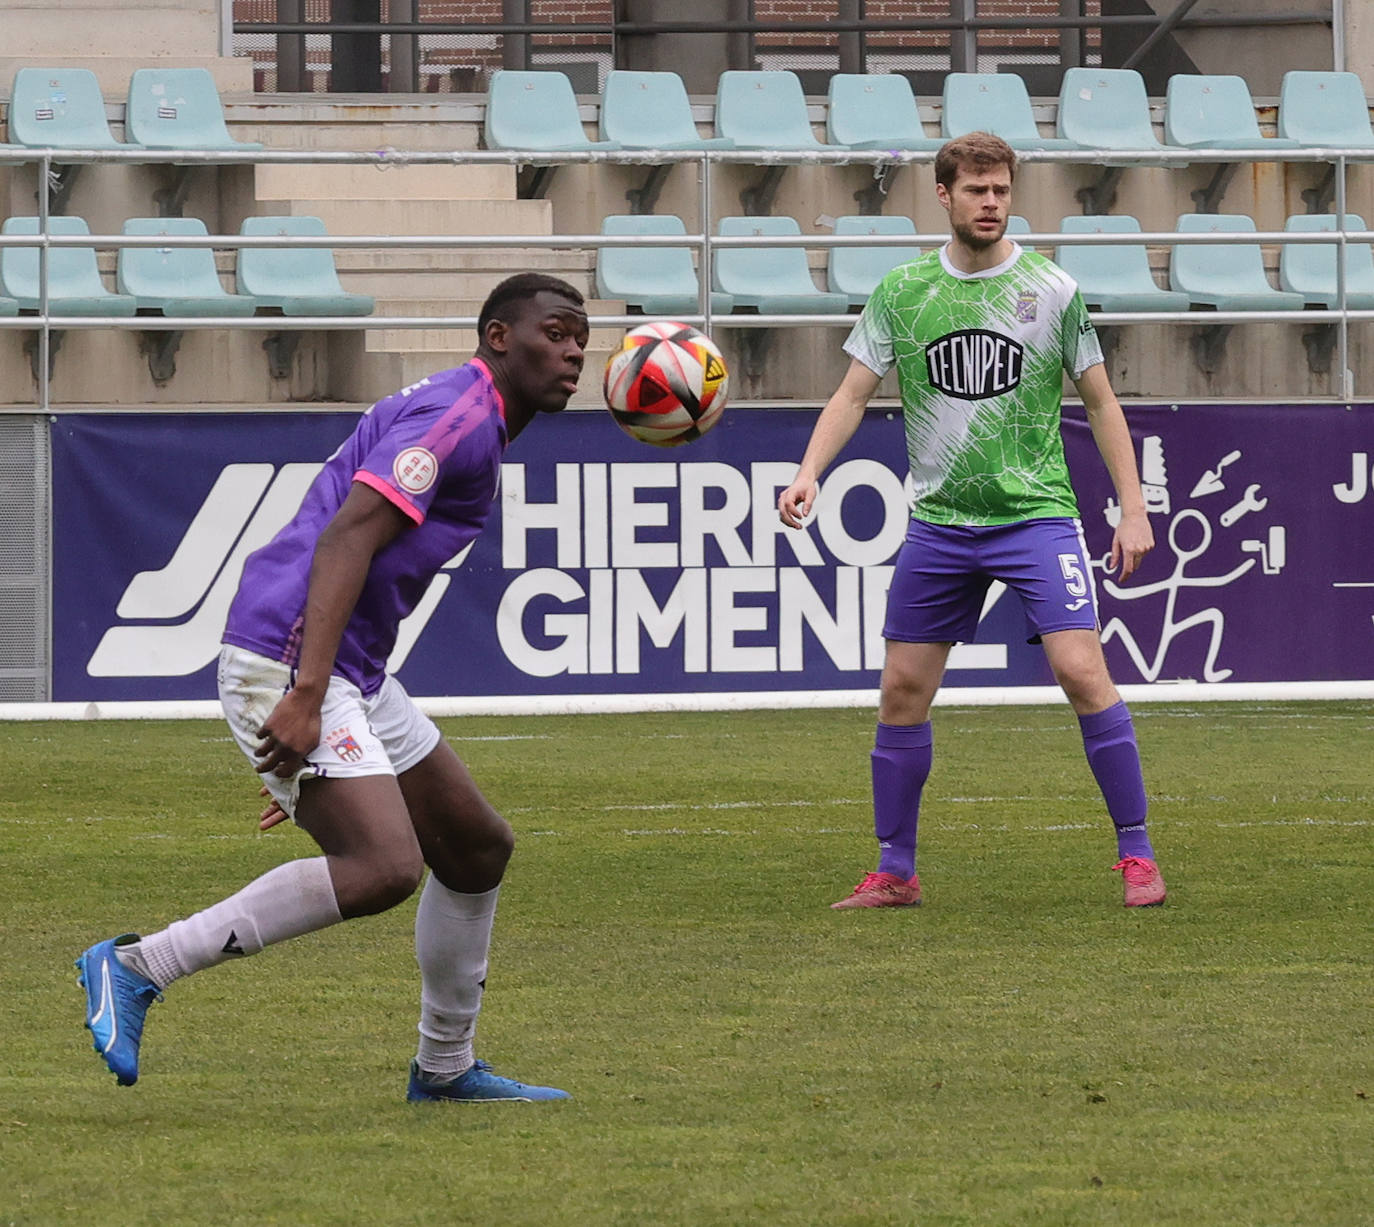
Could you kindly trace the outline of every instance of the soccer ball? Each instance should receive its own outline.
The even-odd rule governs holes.
[[[687,324],[654,321],[632,329],[608,360],[604,377],[604,399],[618,425],[636,440],[662,447],[679,446],[701,437],[720,420],[727,401],[728,375],[721,352],[709,337]]]

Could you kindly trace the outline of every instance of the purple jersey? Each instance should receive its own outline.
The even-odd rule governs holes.
[[[497,494],[500,465],[507,442],[503,403],[485,364],[476,358],[463,366],[438,373],[373,405],[314,480],[294,518],[265,546],[248,556],[222,641],[294,666],[298,659],[310,569],[318,537],[342,505],[354,481],[364,483],[403,511],[414,523],[374,557],[363,588],[341,640],[333,671],[371,695],[380,688],[401,621],[415,608],[437,572],[482,531]]]

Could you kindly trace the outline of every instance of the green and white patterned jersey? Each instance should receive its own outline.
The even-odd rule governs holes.
[[[944,248],[893,269],[874,291],[843,349],[880,376],[896,366],[914,487],[913,517],[940,524],[993,525],[1051,516],[1079,515],[1066,464],[1060,430],[1063,370],[1075,378],[1104,358],[1075,281],[1049,259],[1014,244],[1010,258],[994,268],[968,275],[951,267]]]

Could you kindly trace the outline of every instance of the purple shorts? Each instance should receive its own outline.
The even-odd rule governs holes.
[[[1070,629],[1097,629],[1096,593],[1080,521],[1068,517],[1038,519],[997,526],[946,526],[913,519],[897,556],[888,597],[884,639],[915,643],[966,642],[973,641],[991,582],[1000,581],[1020,596],[1031,643],[1047,633]]]

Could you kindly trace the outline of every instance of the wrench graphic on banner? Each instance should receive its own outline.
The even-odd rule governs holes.
[[[1249,512],[1262,510],[1268,504],[1268,499],[1258,497],[1260,484],[1250,484],[1240,502],[1236,503],[1221,514],[1220,522],[1223,527],[1229,527],[1235,524],[1241,517]]]

